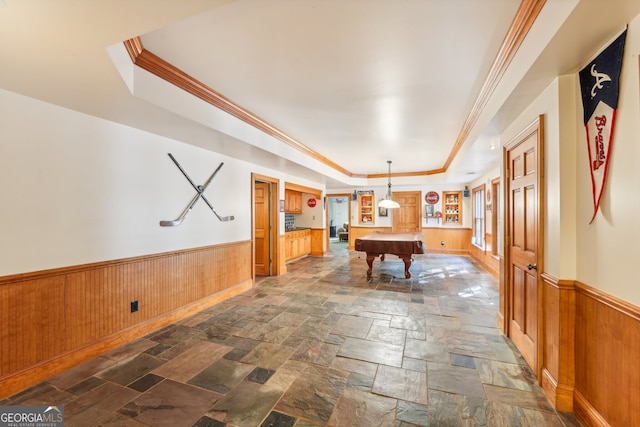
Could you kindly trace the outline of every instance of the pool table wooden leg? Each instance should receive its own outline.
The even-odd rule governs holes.
[[[372,274],[372,268],[373,262],[377,255],[367,253],[367,255],[366,259],[368,266],[367,275],[369,278]]]
[[[402,259],[404,263],[405,267],[405,278],[411,278],[411,274],[409,271],[410,265],[411,267],[412,260],[411,256],[405,257],[403,255]]]
[[[385,254],[377,254],[367,253],[366,261],[368,265],[367,275],[369,278],[372,274],[372,270],[373,262],[379,255],[381,261],[385,261]],[[405,267],[405,278],[411,278],[411,274],[409,271],[412,261],[411,255],[407,256],[399,255],[402,259],[404,263]]]

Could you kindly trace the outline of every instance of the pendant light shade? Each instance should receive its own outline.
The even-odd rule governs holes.
[[[390,209],[400,208],[400,205],[392,199],[391,190],[391,162],[392,161],[388,160],[388,191],[386,197],[379,202],[378,207]]]
[[[399,208],[400,206],[398,203],[390,199],[385,198],[377,205],[380,207],[390,209]]]

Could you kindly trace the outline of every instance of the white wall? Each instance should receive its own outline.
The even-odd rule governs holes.
[[[607,182],[600,209],[593,223],[589,224],[593,210],[593,206],[585,130],[582,121],[582,104],[577,73],[557,78],[538,97],[501,135],[501,144],[506,144],[540,114],[545,116],[544,145],[545,176],[544,253],[544,271],[560,279],[577,280],[636,305],[640,305],[640,290],[637,284],[635,267],[638,262],[637,244],[640,240],[640,199],[637,192],[640,187],[640,148],[638,142],[640,131],[640,89],[639,85],[640,15],[629,24],[620,84],[620,95]],[[601,48],[609,41],[603,39]],[[591,58],[583,58],[586,64]]]
[[[640,95],[639,81],[640,15],[629,23],[620,82],[620,94],[606,186],[601,201],[600,211],[591,224],[592,199],[585,132],[581,118],[576,125],[578,136],[577,183],[577,280],[640,306],[640,288],[638,284],[636,268],[640,259],[638,255],[638,243],[640,239]],[[580,116],[582,112],[579,90],[575,98]]]
[[[250,238],[248,202],[251,197],[247,185],[241,185],[247,168],[233,160],[204,150],[4,91],[0,91],[0,128],[2,149],[0,222],[3,228],[0,252],[0,275],[10,274],[140,255]],[[207,197],[221,215],[235,215],[235,222],[220,223],[200,200],[181,226],[172,228],[159,227],[159,221],[177,218],[195,192],[168,157],[167,152],[172,152],[197,184],[202,184],[221,161],[226,162],[207,190]]]
[[[0,276],[183,249],[251,239],[251,172],[280,178],[282,184],[288,177],[279,172],[263,168],[173,140],[62,108],[0,89],[0,222],[2,229],[0,251]],[[221,216],[234,215],[235,221],[220,222],[201,199],[179,227],[160,227],[158,221],[176,219],[196,193],[168,156],[170,151],[196,184],[203,184],[220,163],[225,163],[204,194]],[[283,231],[284,213],[279,218]]]
[[[324,204],[323,198],[319,198],[314,195],[303,193],[302,196],[302,214],[296,214],[296,226],[316,228],[323,228],[325,220],[325,211],[326,207]],[[309,206],[309,199],[315,199],[315,206]]]
[[[570,278],[563,275],[562,266],[564,259],[561,255],[560,222],[560,210],[561,190],[560,186],[559,123],[558,79],[555,79],[537,98],[501,135],[501,145],[506,145],[511,141],[523,130],[536,120],[540,115],[544,115],[544,143],[543,150],[544,162],[545,188],[541,196],[545,207],[542,222],[544,229],[544,272],[563,279]],[[572,269],[571,265],[567,265],[567,269]]]

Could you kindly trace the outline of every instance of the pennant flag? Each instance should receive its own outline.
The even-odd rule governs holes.
[[[619,36],[579,72],[587,142],[593,199],[593,215],[589,223],[593,222],[599,208],[601,198],[605,184],[608,167],[619,93],[619,78],[621,69],[626,33],[626,28]]]

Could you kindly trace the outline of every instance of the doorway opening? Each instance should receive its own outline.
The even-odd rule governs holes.
[[[349,245],[349,236],[351,209],[351,204],[352,194],[344,193],[346,194],[337,194],[327,195],[327,207],[326,211],[327,219],[327,224],[329,224],[328,245],[330,251],[336,249],[348,249]]]

